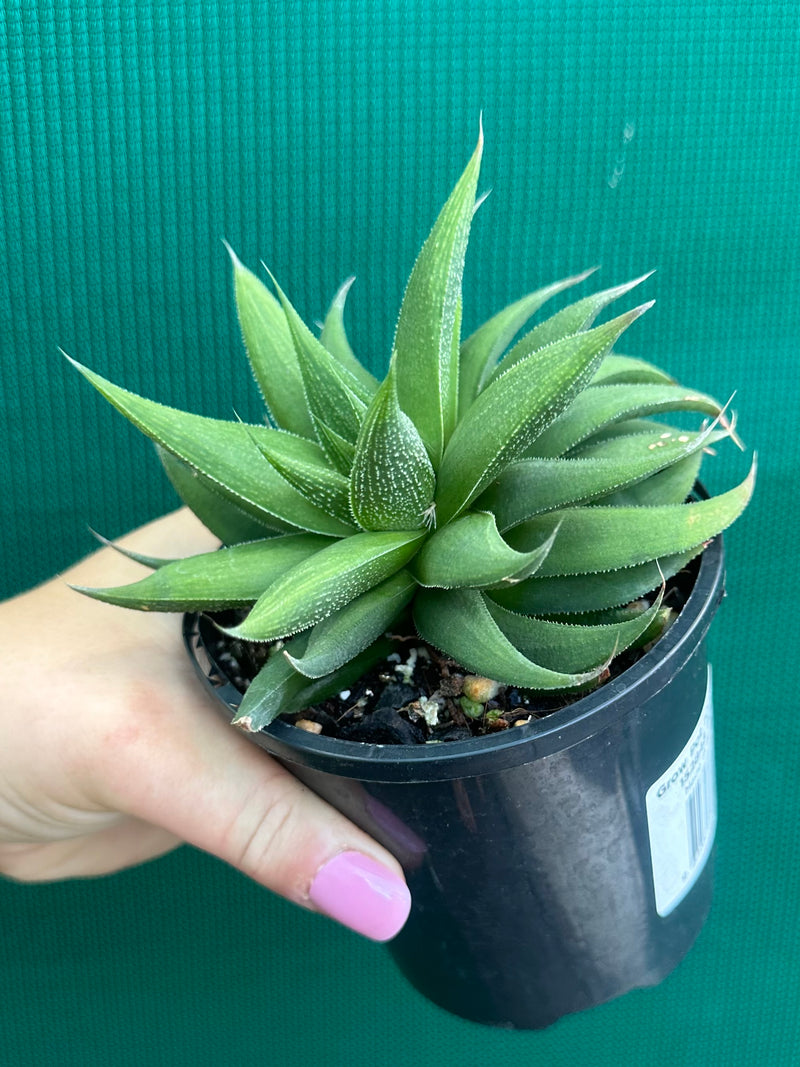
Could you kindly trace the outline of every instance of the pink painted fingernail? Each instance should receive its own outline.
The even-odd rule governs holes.
[[[348,851],[335,856],[319,869],[308,893],[312,902],[319,910],[353,930],[375,941],[386,941],[395,936],[403,926],[409,914],[411,902],[409,890],[403,879],[378,862],[358,852]]]

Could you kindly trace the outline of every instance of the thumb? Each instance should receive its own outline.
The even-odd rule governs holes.
[[[233,865],[251,878],[301,906],[326,914],[376,942],[388,940],[400,930],[409,915],[410,895],[399,864],[391,854],[291,775],[286,769],[223,722],[208,698],[193,691],[191,701],[182,694],[166,708],[164,692],[140,692],[135,715],[105,738],[114,748],[114,781],[105,788],[106,800],[120,810],[156,825]]]

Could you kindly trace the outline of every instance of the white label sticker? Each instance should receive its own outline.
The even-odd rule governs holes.
[[[703,709],[694,731],[676,760],[653,784],[645,795],[657,913],[664,918],[671,913],[693,886],[706,863],[713,845],[717,819],[711,670],[709,666],[707,689]]]

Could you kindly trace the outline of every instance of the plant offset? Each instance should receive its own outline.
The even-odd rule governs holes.
[[[658,590],[743,512],[752,492],[754,468],[737,487],[708,499],[689,499],[704,455],[733,432],[718,401],[680,385],[654,365],[613,352],[620,335],[651,305],[645,303],[595,326],[598,315],[644,278],[578,299],[514,340],[545,302],[586,280],[590,271],[534,291],[498,313],[461,342],[461,280],[482,154],[482,138],[414,264],[402,302],[387,375],[380,383],[355,359],[342,322],[349,281],[337,292],[318,338],[308,329],[273,278],[274,294],[232,255],[236,298],[246,351],[268,411],[264,426],[186,414],[135,395],[74,364],[107,399],[156,443],[167,472],[183,500],[224,543],[220,550],[174,561],[144,559],[153,573],[129,586],[80,590],[104,601],[141,610],[210,612],[240,608],[241,621],[224,632],[244,641],[270,643],[270,654],[243,699],[235,722],[251,731],[345,688],[391,649],[386,633],[415,631],[473,675],[526,690],[583,690],[596,683],[615,655],[656,635],[664,615]],[[683,430],[652,419],[664,413],[689,410],[709,416],[697,430]]]

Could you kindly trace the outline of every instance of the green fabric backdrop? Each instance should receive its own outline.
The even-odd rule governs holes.
[[[800,745],[796,689],[796,595],[800,229],[796,194],[800,161],[800,12],[796,0],[527,0],[389,0],[274,0],[263,2],[5,0],[0,17],[0,253],[2,590],[7,595],[51,574],[91,548],[87,522],[112,537],[175,503],[148,445],[67,369],[57,346],[128,387],[205,414],[255,413],[257,400],[240,349],[223,236],[254,269],[263,257],[306,317],[318,317],[341,279],[357,274],[348,312],[352,340],[376,370],[384,367],[405,277],[435,214],[472,149],[482,108],[487,140],[482,186],[494,192],[476,220],[465,285],[465,329],[532,287],[599,262],[606,285],[658,267],[642,294],[658,303],[627,337],[625,350],[664,363],[698,387],[725,396],[736,387],[743,435],[762,457],[756,500],[728,538],[730,595],[713,629],[721,812],[716,907],[690,958],[662,986],[563,1021],[543,1035],[486,1031],[439,1012],[406,987],[381,949],[275,899],[207,856],[186,849],[146,867],[99,881],[32,887],[0,883],[0,1061],[1,1067],[307,1064],[567,1065],[800,1063],[797,786]],[[730,449],[711,470],[715,489],[743,475],[747,461]]]

